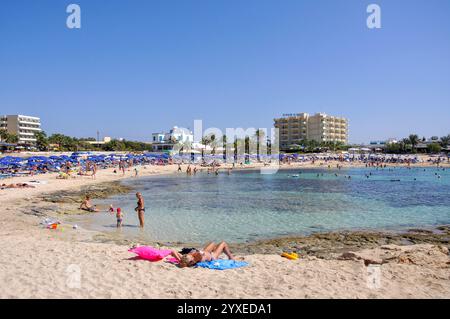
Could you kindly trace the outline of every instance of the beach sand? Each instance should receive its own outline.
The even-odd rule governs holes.
[[[74,179],[58,180],[55,174],[16,178],[2,181],[2,183],[36,181],[47,182],[30,189],[8,189],[0,191],[1,216],[0,225],[0,298],[450,298],[450,270],[448,249],[442,245],[426,244],[403,246],[390,245],[361,250],[353,254],[349,253],[340,258],[338,253],[334,258],[321,259],[314,256],[302,256],[298,261],[291,261],[274,254],[246,254],[245,259],[250,263],[249,267],[224,271],[219,271],[196,268],[182,269],[165,262],[153,263],[135,258],[128,250],[130,246],[111,243],[103,243],[96,240],[96,233],[64,225],[58,230],[45,229],[38,224],[43,217],[29,208],[48,210],[51,204],[55,210],[65,208],[57,203],[45,203],[39,198],[45,193],[59,192],[72,190],[81,191],[95,184],[124,179],[110,169],[99,171],[96,181],[89,177],[78,177]],[[177,165],[167,166],[148,166],[140,169],[140,176],[175,173]],[[125,178],[129,178],[134,172],[128,171]],[[382,266],[365,265],[382,262]],[[317,164],[313,167],[324,167]]]

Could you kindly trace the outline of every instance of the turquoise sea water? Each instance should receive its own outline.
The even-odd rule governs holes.
[[[410,169],[400,168],[379,170],[371,169],[322,170],[283,170],[274,175],[263,175],[258,171],[235,171],[229,177],[225,172],[218,176],[200,173],[195,176],[177,175],[143,178],[126,181],[143,193],[146,203],[146,226],[144,230],[137,228],[138,220],[135,212],[136,200],[134,193],[113,197],[100,203],[122,208],[125,214],[123,230],[115,230],[115,216],[105,213],[99,213],[83,218],[80,225],[92,229],[113,232],[122,237],[139,238],[164,242],[188,242],[201,243],[211,240],[226,240],[232,242],[241,242],[290,235],[303,235],[321,231],[364,229],[401,229],[407,227],[425,227],[450,223],[450,170],[431,168],[425,170],[417,168]]]

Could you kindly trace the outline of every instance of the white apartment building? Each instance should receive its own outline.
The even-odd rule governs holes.
[[[295,114],[284,114],[283,117],[274,119],[274,126],[279,129],[280,147],[282,149],[287,149],[291,145],[297,145],[306,140],[313,140],[319,142],[341,142],[348,145],[348,119],[340,117],[332,116],[322,113],[317,113],[313,115],[309,115],[308,113],[297,113]]]
[[[175,126],[168,132],[170,133],[153,133],[152,136],[152,142],[155,143],[181,142],[183,143],[190,142],[192,143],[194,139],[193,134],[192,132],[188,130],[183,128],[179,128]]]
[[[41,131],[41,125],[40,118],[36,117],[29,116],[23,115],[4,115],[0,117],[0,129],[6,129],[8,133],[17,135],[19,139],[18,144],[32,145],[36,143],[35,133]]]
[[[172,150],[175,143],[193,143],[194,139],[193,133],[186,129],[175,126],[167,133],[153,133],[152,136],[153,151],[163,151]]]

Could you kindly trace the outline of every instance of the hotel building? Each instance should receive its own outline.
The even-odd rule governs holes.
[[[41,127],[40,118],[36,117],[21,115],[5,115],[0,117],[0,129],[5,129],[8,133],[17,135],[19,139],[18,144],[32,145],[36,143],[35,133],[41,131]]]
[[[348,145],[348,120],[345,118],[332,116],[322,113],[318,113],[314,115],[310,115],[307,113],[298,113],[296,114],[284,114],[283,117],[274,119],[274,126],[279,129],[279,141],[281,149],[288,149],[292,145],[299,145],[305,140],[313,140],[319,142],[341,142]]]
[[[176,126],[171,129],[169,133],[152,133],[152,147],[153,151],[157,152],[164,151],[171,151],[176,143],[194,143],[194,138],[193,134],[190,130],[182,128]]]

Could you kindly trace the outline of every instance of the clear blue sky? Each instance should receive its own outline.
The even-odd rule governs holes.
[[[80,0],[1,0],[0,12],[0,113],[7,114],[17,113],[40,116],[47,133],[60,132],[75,136],[95,136],[98,128],[102,135],[149,141],[152,132],[167,130],[173,125],[192,127],[194,119],[202,119],[206,127],[271,127],[273,118],[283,113],[302,112],[325,112],[348,117],[350,121],[350,142],[358,142],[404,136],[413,132],[423,136],[450,134],[450,1],[446,0],[307,0]],[[382,30],[369,30],[366,26],[366,6],[375,2],[382,7]],[[66,6],[71,3],[80,4],[82,11],[82,29],[72,31],[66,27]]]

